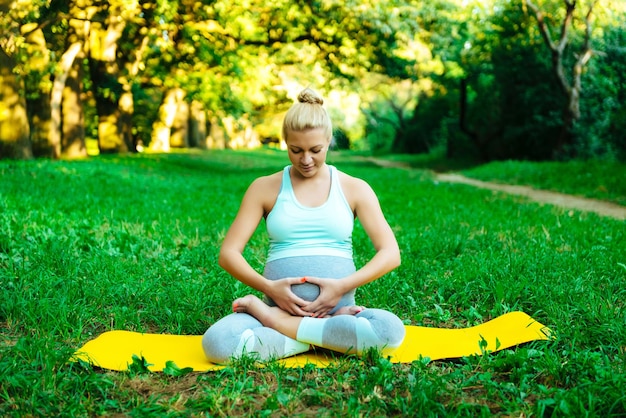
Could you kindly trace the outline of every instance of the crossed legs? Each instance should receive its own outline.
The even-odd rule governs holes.
[[[265,326],[274,329],[291,338],[297,339],[297,332],[303,317],[293,316],[279,308],[270,306],[254,295],[248,295],[233,301],[233,311],[240,313],[248,313],[260,321]],[[356,315],[365,309],[360,306],[344,306],[336,311],[333,315],[326,316],[326,318],[341,315]]]
[[[255,296],[249,295],[232,302],[234,313],[222,319],[209,328],[203,337],[203,348],[208,359],[213,362],[223,363],[247,353],[256,353],[261,361],[273,358],[282,358],[308,351],[312,345],[321,347],[344,353],[360,353],[370,348],[376,348],[385,353],[389,353],[400,345],[404,337],[405,331],[404,326],[398,317],[388,311],[377,309],[365,309],[359,306],[346,306],[339,309],[334,315],[323,318],[298,317],[291,315],[277,307],[271,307]]]

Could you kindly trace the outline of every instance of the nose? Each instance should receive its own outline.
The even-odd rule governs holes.
[[[310,153],[304,152],[302,157],[301,162],[306,165],[307,164],[312,161],[312,156]]]

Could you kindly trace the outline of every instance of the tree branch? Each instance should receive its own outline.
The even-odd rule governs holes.
[[[540,32],[546,44],[550,50],[552,65],[562,89],[568,98],[570,97],[572,87],[568,81],[563,67],[562,56],[568,41],[567,31],[571,22],[576,3],[575,1],[564,0],[566,7],[566,16],[563,22],[558,43],[553,41],[543,13],[531,0],[526,0],[526,4],[532,9],[535,14]]]
[[[561,26],[561,30],[560,34],[559,41],[557,48],[561,56],[568,42],[568,29],[571,23],[576,6],[576,0],[572,1],[564,0],[566,7],[566,15]]]
[[[594,0],[585,16],[585,32],[584,41],[581,49],[582,51],[576,62],[572,68],[572,77],[573,83],[572,90],[572,94],[576,96],[574,100],[570,100],[570,110],[577,120],[580,116],[580,110],[578,98],[582,89],[581,77],[583,68],[592,56],[593,52],[590,44],[592,27],[591,26],[592,16],[593,10],[598,0]]]
[[[548,26],[545,21],[545,17],[542,11],[530,0],[526,0],[526,3],[530,9],[531,8],[535,15],[542,37],[547,45],[551,51],[556,51],[556,47],[554,43]]]

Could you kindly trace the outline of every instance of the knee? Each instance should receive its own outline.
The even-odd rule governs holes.
[[[205,356],[210,362],[218,364],[227,364],[235,352],[236,347],[229,343],[228,339],[224,338],[223,334],[213,326],[208,329],[204,334],[202,338],[202,346]]]
[[[238,356],[253,334],[252,329],[262,326],[260,322],[250,315],[239,313],[229,315],[221,319],[211,326],[205,333],[202,338],[202,347],[205,355],[208,360],[217,364],[226,364],[234,357]]]
[[[404,325],[400,318],[391,312],[379,309],[373,309],[369,308],[358,314],[357,317],[363,317],[369,320],[371,326],[373,331],[377,336],[381,342],[384,342],[386,348],[396,348],[400,346],[405,338],[406,330]]]

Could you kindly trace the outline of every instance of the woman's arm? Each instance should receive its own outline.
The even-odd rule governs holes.
[[[401,259],[398,243],[392,230],[384,216],[377,197],[373,190],[365,181],[349,176],[342,184],[346,196],[360,222],[374,246],[375,254],[366,264],[354,273],[339,280],[331,280],[320,278],[307,278],[307,282],[319,285],[321,292],[318,298],[303,308],[315,316],[324,316],[335,306],[342,295],[351,290],[377,279],[400,265]]]
[[[400,250],[395,236],[381,209],[379,201],[376,195],[370,186],[365,182],[359,179],[353,179],[359,184],[355,202],[355,213],[360,222],[371,241],[376,252],[372,259],[356,272],[352,275],[346,278],[349,289],[356,288],[375,280],[399,266],[401,262]]]
[[[290,278],[273,281],[267,279],[251,267],[243,256],[243,252],[245,247],[258,226],[265,212],[269,210],[274,202],[270,200],[273,195],[275,200],[276,193],[272,193],[273,180],[271,176],[258,178],[250,185],[243,198],[238,212],[225,237],[220,250],[219,259],[219,265],[239,281],[267,295],[282,309],[294,315],[308,315],[300,307],[309,303],[296,296],[291,290],[291,285],[301,283],[301,278]]]

